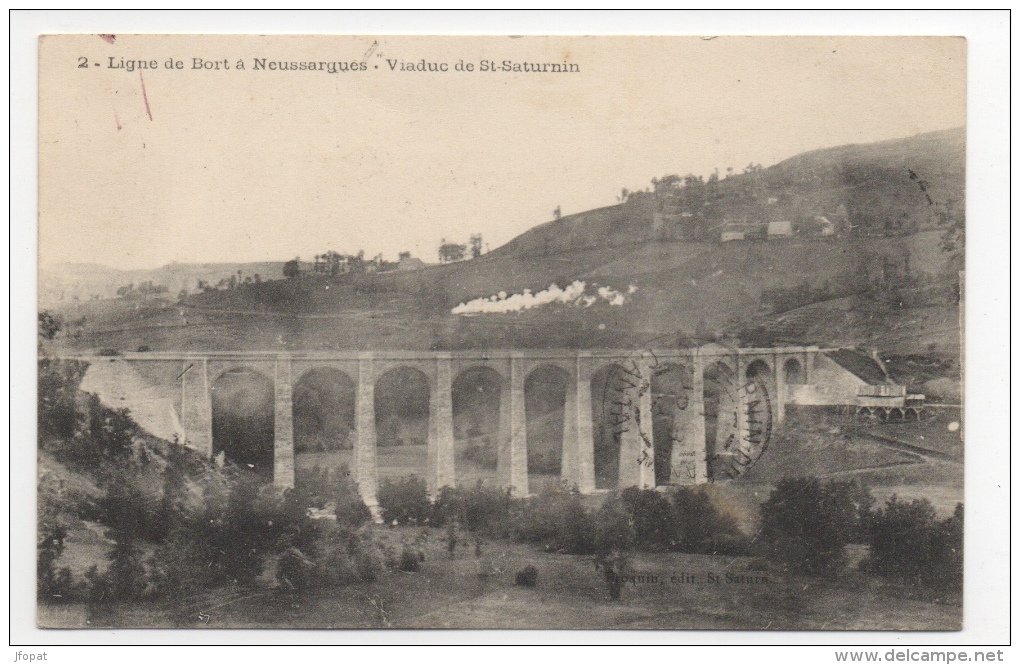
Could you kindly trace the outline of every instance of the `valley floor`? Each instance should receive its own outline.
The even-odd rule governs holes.
[[[834,581],[787,575],[758,559],[669,553],[635,555],[630,569],[635,581],[625,587],[621,601],[612,602],[591,557],[541,552],[530,546],[501,541],[484,543],[482,556],[475,556],[473,544],[459,548],[451,559],[439,531],[431,532],[426,543],[427,558],[420,572],[387,571],[375,582],[335,589],[298,593],[268,588],[223,592],[192,600],[186,613],[153,603],[115,606],[97,612],[82,606],[39,606],[38,621],[42,628],[249,628],[304,629],[424,628],[433,629],[734,629],[757,630],[958,630],[963,616],[959,598],[916,597],[914,593],[851,570]],[[374,538],[396,542],[412,535],[412,528],[372,527]],[[540,570],[536,588],[514,586],[515,573],[529,564]]]

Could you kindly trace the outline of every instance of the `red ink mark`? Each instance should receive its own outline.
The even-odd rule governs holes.
[[[111,34],[99,34],[98,36],[105,41],[110,44],[114,44],[116,40],[116,36]]]
[[[115,120],[117,128],[118,131],[122,130],[122,126],[119,120],[119,119],[118,115],[115,109],[114,112]]]
[[[139,71],[140,78],[141,84],[141,88],[145,105],[146,111],[150,121],[154,120],[153,119],[149,103],[147,97],[146,89],[144,82],[144,78],[141,71]]]

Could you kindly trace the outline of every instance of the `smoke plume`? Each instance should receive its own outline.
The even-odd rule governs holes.
[[[486,298],[480,298],[459,304],[450,311],[457,315],[467,315],[497,313],[514,313],[554,304],[567,305],[578,307],[590,307],[601,299],[613,306],[622,306],[626,301],[626,295],[612,288],[604,286],[594,289],[594,293],[588,293],[588,286],[584,281],[576,280],[563,289],[555,283],[543,290],[533,294],[529,288],[520,293],[509,295],[504,291]],[[630,285],[627,290],[628,295],[637,292],[637,286]]]

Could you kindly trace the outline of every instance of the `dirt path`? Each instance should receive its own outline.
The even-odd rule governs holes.
[[[957,457],[938,451],[907,443],[894,438],[876,434],[865,431],[860,434],[885,446],[902,452],[909,453],[925,458],[933,459],[961,464],[964,462]]]

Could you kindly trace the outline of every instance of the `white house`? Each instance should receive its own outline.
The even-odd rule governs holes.
[[[793,231],[792,222],[788,221],[776,221],[768,223],[767,234],[770,239],[772,238],[791,237],[793,236]]]

